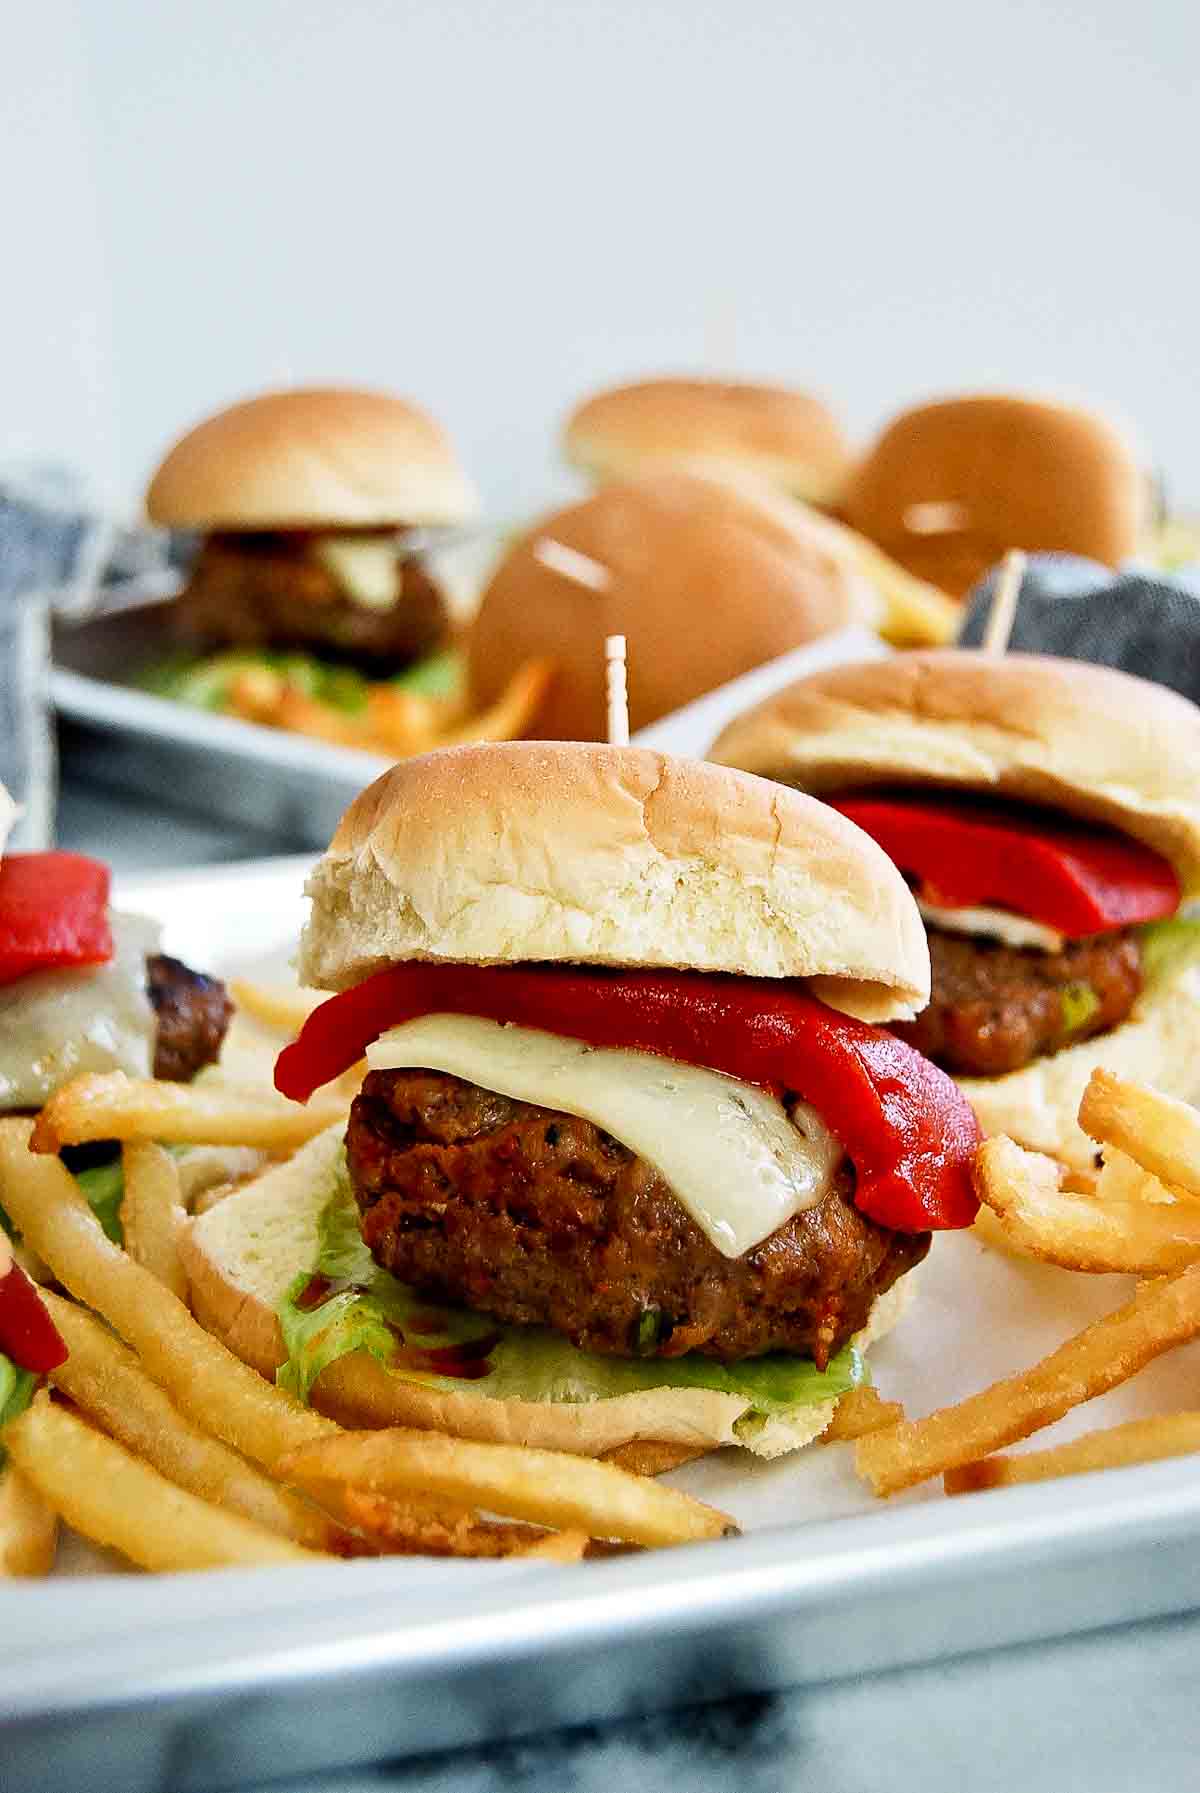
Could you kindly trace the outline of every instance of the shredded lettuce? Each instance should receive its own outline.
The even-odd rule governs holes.
[[[32,1398],[38,1379],[32,1372],[19,1368],[4,1354],[0,1352],[0,1430],[27,1408]],[[5,1453],[0,1442],[0,1469],[4,1465]]]
[[[672,1360],[624,1359],[583,1352],[549,1329],[500,1327],[481,1316],[429,1302],[376,1265],[360,1236],[352,1194],[344,1170],[320,1220],[318,1262],[292,1281],[278,1309],[287,1357],[276,1376],[281,1386],[305,1400],[321,1370],[351,1352],[364,1349],[406,1379],[447,1391],[471,1388],[492,1397],[577,1403],[662,1387],[699,1387],[740,1396],[762,1419],[799,1406],[831,1401],[869,1379],[863,1353],[851,1342],[820,1372],[810,1360],[779,1353],[727,1365],[694,1353]],[[396,1362],[400,1339],[418,1352],[494,1338],[486,1357],[487,1375],[471,1381],[426,1372]],[[306,1311],[299,1303],[315,1274],[335,1286],[321,1305]]]
[[[1099,997],[1091,985],[1083,981],[1075,981],[1064,986],[1061,993],[1062,1020],[1065,1030],[1072,1033],[1080,1030],[1088,1024],[1101,1006]]]

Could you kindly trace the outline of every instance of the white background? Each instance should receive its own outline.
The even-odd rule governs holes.
[[[553,454],[558,420],[576,395],[618,376],[706,365],[789,378],[827,393],[860,437],[898,405],[936,390],[1008,384],[1087,395],[1135,422],[1182,499],[1200,498],[1195,369],[1199,254],[1196,108],[1200,12],[1193,0],[1004,0],[844,0],[640,0],[204,0],[41,0],[7,11],[0,54],[0,459],[74,459],[104,493],[132,505],[145,472],[174,431],[207,409],[272,380],[339,378],[390,385],[432,405],[453,428],[494,512],[503,515],[570,488]]]

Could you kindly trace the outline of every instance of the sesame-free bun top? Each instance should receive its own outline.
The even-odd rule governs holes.
[[[307,886],[312,906],[300,948],[299,975],[308,986],[344,990],[390,963],[414,959],[486,964],[553,961],[597,966],[666,967],[812,980],[816,993],[833,1006],[874,1021],[917,1013],[929,998],[929,953],[915,901],[890,860],[865,834],[834,811],[809,798],[740,773],[639,748],[517,742],[447,748],[399,763],[354,800]]]
[[[822,401],[804,392],[778,386],[704,378],[657,378],[604,391],[583,402],[569,418],[563,435],[566,459],[598,481],[622,479],[651,464],[703,458],[737,465],[810,502],[826,502],[839,490],[849,463],[849,451],[839,424]]]
[[[909,410],[892,420],[848,479],[838,506],[846,521],[919,577],[961,597],[1010,549],[1071,552],[1114,567],[1134,552],[1148,518],[1150,485],[1131,444],[1111,424],[1090,412],[1061,404],[1012,396],[955,397]]]
[[[1200,709],[1173,691],[1107,667],[1057,658],[948,649],[901,654],[878,662],[840,666],[797,682],[729,724],[711,749],[712,759],[822,794],[874,785],[952,787],[1038,803],[1114,826],[1156,849],[1175,866],[1186,896],[1200,895]]]
[[[445,433],[425,412],[405,400],[375,392],[338,388],[311,388],[269,393],[240,402],[200,423],[175,443],[153,476],[146,497],[147,515],[157,524],[203,530],[279,530],[320,527],[341,529],[459,522],[475,511],[477,499]]]
[[[603,740],[606,734],[605,637],[626,636],[630,727],[635,731],[757,665],[854,621],[873,621],[878,602],[846,556],[813,525],[803,507],[765,487],[672,470],[605,487],[589,498],[547,517],[512,546],[488,582],[469,641],[470,684],[481,708],[495,702],[521,666],[530,659],[549,658],[555,665],[550,687],[529,731],[545,739]]]

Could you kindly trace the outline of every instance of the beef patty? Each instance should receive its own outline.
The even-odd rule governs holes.
[[[156,1014],[157,1026],[153,1075],[160,1080],[188,1081],[201,1069],[217,1059],[234,1008],[221,980],[193,971],[179,960],[159,953],[146,959],[147,993]]]
[[[912,1022],[893,1025],[893,1031],[943,1068],[960,1074],[994,1076],[1020,1069],[1035,1059],[1117,1026],[1127,1017],[1142,988],[1140,943],[1126,930],[1067,943],[1060,953],[1023,949],[931,928],[928,935],[932,968],[932,995],[928,1007]]]
[[[321,652],[381,677],[394,673],[443,644],[449,626],[441,591],[416,559],[402,560],[399,600],[390,610],[378,611],[353,603],[311,551],[311,537],[302,531],[217,534],[205,540],[186,587],[172,607],[175,632],[192,644],[209,649],[224,647]]]
[[[823,1203],[796,1216],[746,1255],[730,1260],[715,1249],[652,1166],[592,1123],[483,1090],[450,1075],[421,1070],[369,1073],[351,1112],[346,1149],[364,1237],[376,1260],[406,1284],[513,1324],[549,1325],[583,1349],[614,1355],[675,1357],[691,1350],[731,1361],[777,1350],[811,1356],[820,1368],[864,1324],[874,1299],[926,1255],[930,1236],[893,1233],[864,1216],[853,1203],[853,1169],[845,1163]]]

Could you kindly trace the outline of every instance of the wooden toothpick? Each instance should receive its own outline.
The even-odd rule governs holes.
[[[535,543],[532,550],[534,557],[546,568],[576,583],[598,592],[606,591],[613,584],[610,570],[589,556],[550,537],[541,537]]]
[[[981,644],[983,653],[999,657],[1005,653],[1015,620],[1016,611],[1026,567],[1026,554],[1020,550],[1010,550],[1005,556],[994,592]]]
[[[607,740],[610,745],[624,746],[629,744],[629,723],[627,689],[626,640],[624,634],[605,637],[607,708]]]

